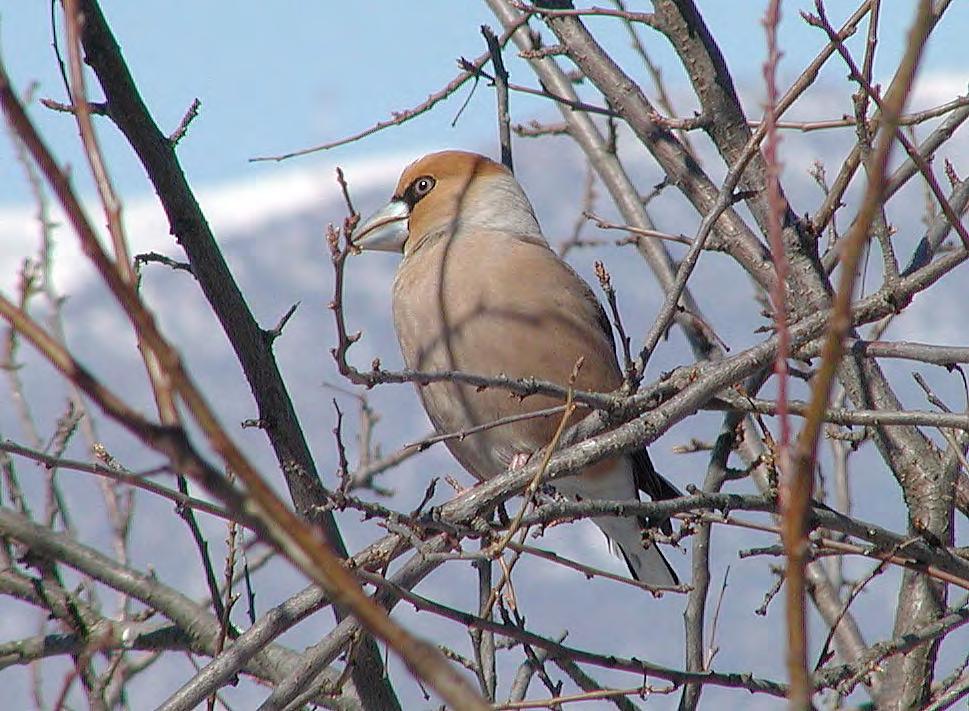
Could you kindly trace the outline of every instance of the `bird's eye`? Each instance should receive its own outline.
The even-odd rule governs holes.
[[[419,199],[423,197],[431,191],[435,185],[435,181],[433,177],[425,176],[417,179],[413,184],[413,192],[415,199]]]

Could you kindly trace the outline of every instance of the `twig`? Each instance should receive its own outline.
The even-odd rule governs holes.
[[[778,121],[775,126],[780,130],[794,130],[806,133],[816,131],[840,128],[854,127],[859,122],[855,116],[844,115],[836,119],[820,119],[800,121]],[[899,126],[910,126],[917,125],[952,112],[969,104],[969,96],[961,96],[937,106],[900,116],[899,121]],[[763,122],[751,119],[747,124],[753,128],[758,128]]]
[[[718,653],[719,649],[716,642],[717,638],[717,633],[722,605],[728,585],[730,566],[728,565],[725,569],[722,582],[715,607],[709,635],[709,646],[704,661],[704,669],[712,668],[713,661]]]
[[[98,265],[103,277],[105,268],[116,272],[120,280],[130,287],[137,283],[137,278],[131,258],[122,220],[122,207],[107,169],[96,135],[88,108],[81,52],[81,37],[82,9],[79,0],[65,0],[64,9],[67,32],[67,42],[70,73],[70,93],[86,157],[96,184],[105,215],[114,253],[114,263],[109,265],[106,255],[103,264]],[[181,418],[175,405],[173,387],[163,372],[159,357],[140,329],[136,329],[137,342],[152,389],[156,405],[162,422],[169,425],[180,424]],[[90,248],[82,237],[82,247],[91,255]]]
[[[964,248],[969,250],[969,233],[943,193],[929,164],[899,127],[900,110],[894,115],[895,107],[886,108],[888,96],[883,100],[857,68],[847,50],[826,18],[821,4],[816,4],[819,13],[818,17],[803,14],[808,23],[819,27],[827,33],[830,40],[836,44],[837,49],[848,66],[854,80],[861,85],[866,95],[878,105],[882,112],[882,120],[886,125],[890,125],[897,139],[919,170],[946,217],[962,241]],[[926,27],[926,37],[931,27]]]
[[[175,270],[181,270],[193,274],[192,266],[189,263],[176,260],[156,252],[149,252],[135,255],[134,260],[135,269],[140,273],[140,266],[147,263],[159,263],[169,267]]]
[[[432,109],[436,104],[452,95],[466,82],[477,75],[476,69],[483,67],[491,58],[490,50],[469,63],[471,67],[465,69],[440,90],[432,94],[424,101],[409,109],[392,112],[392,118],[378,123],[368,128],[346,137],[337,140],[282,154],[249,158],[250,162],[271,161],[282,161],[290,158],[327,150],[354,142],[390,127],[400,125]],[[516,28],[528,21],[524,15],[518,24],[504,32],[499,39],[499,44],[503,47]]]
[[[180,506],[187,506],[221,518],[230,518],[230,514],[222,508],[203,500],[186,496],[176,491],[158,484],[139,475],[120,468],[74,460],[53,457],[43,452],[26,447],[4,438],[0,443],[0,452],[6,452],[27,458],[49,467],[54,467],[67,471],[73,470],[102,476],[130,486],[142,489],[170,500]]]
[[[630,348],[630,339],[624,329],[618,306],[615,290],[611,283],[611,277],[601,261],[595,261],[594,266],[595,274],[606,297],[612,317],[612,321],[617,333],[623,358],[623,371],[628,382],[632,375],[633,363]]]
[[[519,528],[527,510],[532,502],[541,483],[551,457],[558,445],[567,424],[570,420],[576,409],[572,394],[572,390],[584,360],[581,356],[574,365],[569,379],[569,383],[565,406],[558,426],[551,440],[545,449],[541,463],[528,485],[523,493],[523,503],[504,535],[489,551],[492,556],[497,558],[512,539]]]
[[[829,407],[821,413],[822,421],[826,423],[851,426],[920,426],[943,427],[969,431],[969,415],[960,413],[945,413],[911,410],[896,411],[868,410]],[[729,408],[739,412],[775,415],[781,410],[781,404],[775,401],[739,396],[734,392],[724,391],[708,404],[709,409],[717,410],[724,409],[723,403],[729,403]],[[811,416],[810,404],[799,400],[789,400],[785,406],[789,414],[804,417]],[[853,439],[842,435],[835,435],[841,439]],[[854,440],[863,436],[855,434]]]
[[[168,140],[174,147],[184,138],[190,125],[198,115],[201,104],[199,98],[194,98],[188,109],[186,111],[175,130],[169,135]]]
[[[561,644],[511,624],[497,622],[451,608],[393,584],[381,577],[367,572],[360,572],[363,578],[379,586],[388,588],[418,609],[428,611],[467,626],[477,626],[541,649],[547,649],[553,658],[570,659],[578,663],[586,663],[663,679],[676,683],[698,681],[717,686],[742,688],[754,693],[763,693],[773,696],[785,696],[787,690],[784,684],[746,674],[730,674],[714,672],[696,673],[679,671],[636,659],[628,659],[612,655],[601,655]]]
[[[620,230],[628,232],[635,235],[669,241],[690,246],[693,244],[693,240],[682,235],[673,235],[655,230],[640,228],[630,225],[623,225],[617,224],[607,221],[590,211],[584,211],[583,214],[586,218],[595,222],[596,226],[601,229],[612,230]]]
[[[208,544],[204,537],[192,510],[186,507],[178,507],[178,513],[188,527],[190,531],[201,560],[205,579],[213,607],[217,618],[221,620],[226,618],[226,613],[223,604],[210,555]],[[184,476],[179,473],[176,477],[180,493],[185,497],[189,496],[188,484]]]
[[[566,703],[596,701],[613,701],[630,696],[648,697],[654,694],[671,694],[677,686],[655,687],[648,685],[626,689],[599,688],[581,693],[562,695],[556,696],[551,699],[526,700],[499,704],[494,707],[496,711],[509,711],[521,709],[545,709],[550,707],[550,702],[558,706]],[[627,705],[617,705],[623,709],[636,708]]]
[[[704,633],[707,599],[710,583],[710,549],[713,527],[711,522],[701,521],[693,539],[692,581],[693,589],[689,594],[683,615],[685,632],[685,666],[690,671],[702,671],[710,668],[704,657]],[[707,493],[718,493],[728,477],[727,464],[735,443],[735,431],[740,418],[734,415],[727,415],[722,429],[711,454],[703,484],[703,490]],[[699,706],[702,684],[689,684],[684,687],[680,702],[680,711],[691,711]]]
[[[598,7],[571,9],[559,9],[543,7],[513,0],[510,4],[527,16],[533,14],[542,17],[573,17],[596,16],[618,18],[627,22],[640,23],[652,27],[656,26],[655,14],[651,13],[632,12],[621,9],[614,10],[607,8]]]
[[[777,90],[776,79],[781,55],[777,40],[777,33],[781,18],[781,0],[770,0],[762,22],[766,32],[767,58],[763,67],[767,98],[764,116],[765,143],[764,152],[768,209],[767,220],[767,234],[776,277],[769,292],[775,331],[778,336],[778,350],[773,362],[773,368],[777,383],[777,393],[779,429],[777,454],[782,472],[790,471],[789,448],[791,435],[790,422],[786,408],[788,396],[788,358],[790,347],[788,324],[787,292],[789,264],[785,249],[782,222],[786,213],[786,204],[781,193],[780,182],[779,136],[776,125],[777,119]]]
[[[878,563],[866,576],[853,585],[836,619],[836,623],[830,626],[813,670],[815,674],[823,665],[829,661],[831,654],[829,649],[838,625],[845,615],[853,602],[869,583],[885,571],[890,561],[886,559]]]
[[[508,548],[519,552],[535,556],[581,573],[587,578],[600,577],[634,587],[655,594],[669,592],[678,594],[687,593],[692,589],[689,585],[681,584],[669,586],[644,583],[628,576],[620,575],[575,561],[556,553],[539,548],[510,541],[507,545]]]
[[[231,613],[238,596],[233,594],[233,583],[235,579],[235,570],[237,531],[237,524],[233,521],[229,521],[227,526],[226,545],[227,549],[223,574],[223,588],[224,600],[222,606],[222,614],[220,618],[220,633],[216,645],[216,656],[222,653],[230,631],[237,637],[238,633],[232,628],[230,620]],[[208,711],[214,711],[216,696],[214,691],[207,700]]]
[[[851,689],[864,677],[876,670],[883,661],[891,656],[904,653],[930,640],[935,639],[969,622],[969,608],[965,599],[961,603],[937,620],[918,629],[907,632],[903,635],[876,644],[866,651],[864,658],[853,664],[847,664],[821,670],[815,675],[815,683],[820,688],[838,688],[844,693],[850,693]]]
[[[498,38],[492,29],[485,24],[480,28],[488,47],[495,74],[494,84],[496,91],[499,144],[501,153],[501,163],[514,173],[511,142],[508,82],[509,76],[502,58],[502,48]]]
[[[475,671],[485,698],[492,702],[496,701],[497,681],[495,637],[492,632],[474,628],[469,631],[476,659]],[[489,606],[492,590],[493,560],[484,553],[489,544],[486,538],[481,538],[482,557],[472,563],[478,574],[478,615],[491,619],[493,613]]]
[[[868,185],[859,211],[851,230],[842,242],[842,270],[834,300],[832,317],[825,340],[821,366],[814,379],[808,419],[799,435],[793,453],[788,495],[783,501],[784,544],[788,557],[786,581],[788,644],[788,665],[791,682],[791,703],[799,709],[809,709],[811,694],[807,655],[805,595],[805,577],[807,528],[807,512],[813,489],[819,436],[823,414],[829,400],[836,372],[843,353],[843,343],[849,327],[852,294],[856,272],[870,226],[880,203],[890,150],[896,133],[896,123],[910,91],[930,26],[930,3],[921,0],[904,58],[882,104],[882,124],[872,159]]]
[[[271,344],[282,335],[283,330],[289,321],[296,312],[301,303],[299,300],[290,306],[287,310],[280,318],[274,327],[264,331],[264,335],[268,343]]]
[[[623,18],[623,24],[626,28],[631,40],[633,48],[642,60],[658,95],[658,103],[670,117],[676,116],[676,111],[662,76],[662,70],[651,58],[631,19]],[[687,151],[700,163],[695,148],[692,144],[688,135],[688,129],[680,127],[679,137]],[[613,0],[613,4],[622,12],[628,12],[624,0]]]
[[[336,416],[335,424],[332,430],[335,441],[338,459],[338,464],[336,474],[337,480],[341,483],[338,490],[342,495],[348,491],[349,481],[349,465],[342,436],[342,430],[343,414],[339,407],[337,400],[333,397],[332,402]]]

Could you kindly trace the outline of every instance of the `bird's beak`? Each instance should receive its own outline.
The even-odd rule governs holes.
[[[408,229],[409,207],[404,201],[395,199],[390,201],[387,205],[360,224],[354,232],[352,239],[353,244],[362,250],[369,250],[395,252],[401,253],[409,234]]]

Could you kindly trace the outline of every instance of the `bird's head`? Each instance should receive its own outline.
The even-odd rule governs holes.
[[[451,150],[426,155],[406,168],[400,178],[390,202],[358,227],[353,236],[353,243],[361,249],[411,253],[429,236],[444,233],[456,234],[464,228],[506,231],[533,238],[540,236],[540,230],[530,203],[516,180],[508,169],[484,156],[468,152]]]

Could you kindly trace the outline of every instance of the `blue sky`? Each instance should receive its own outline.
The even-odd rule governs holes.
[[[465,1],[314,3],[288,1],[219,3],[178,0],[129,2],[109,0],[102,4],[147,103],[166,132],[174,128],[194,97],[202,101],[201,113],[178,151],[191,181],[198,186],[260,176],[281,169],[280,164],[249,164],[252,156],[283,152],[342,137],[423,100],[457,74],[456,59],[483,53],[480,24],[497,25],[484,3]],[[456,145],[488,150],[494,147],[493,93],[482,83],[455,128],[450,124],[469,91],[467,87],[429,114],[359,143],[338,149],[338,160]],[[0,7],[0,51],[16,86],[22,91],[37,81],[37,96],[65,99],[52,52],[48,3],[20,1]],[[760,23],[765,0],[699,0],[699,6],[720,44],[739,86],[758,87],[765,41]],[[969,34],[969,3],[955,1],[927,53],[926,71],[965,74],[964,38]],[[782,79],[791,80],[823,43],[822,33],[805,25],[796,11],[813,5],[810,1],[784,2]],[[122,196],[141,196],[151,191],[138,164],[108,125],[100,130],[111,170]],[[888,71],[901,52],[913,2],[883,2],[879,69]],[[62,162],[83,168],[73,120],[35,105],[32,112]],[[0,207],[26,203],[30,197],[8,140],[0,141]],[[590,17],[589,24],[640,79],[646,79],[629,51],[624,31],[614,21]],[[656,33],[644,27],[641,33],[673,89],[686,84],[668,44]],[[512,100],[513,120],[555,116],[548,104],[516,94]],[[535,82],[524,62],[508,51],[512,81],[533,86]],[[855,8],[855,2],[828,2],[832,21],[840,21]],[[846,71],[833,61],[821,81],[842,81]],[[74,170],[83,192],[90,189],[85,170]],[[100,98],[93,81],[88,87],[92,98]],[[650,9],[647,3],[629,3],[635,9]],[[864,37],[851,40],[857,51]],[[313,157],[296,160],[307,166]]]

